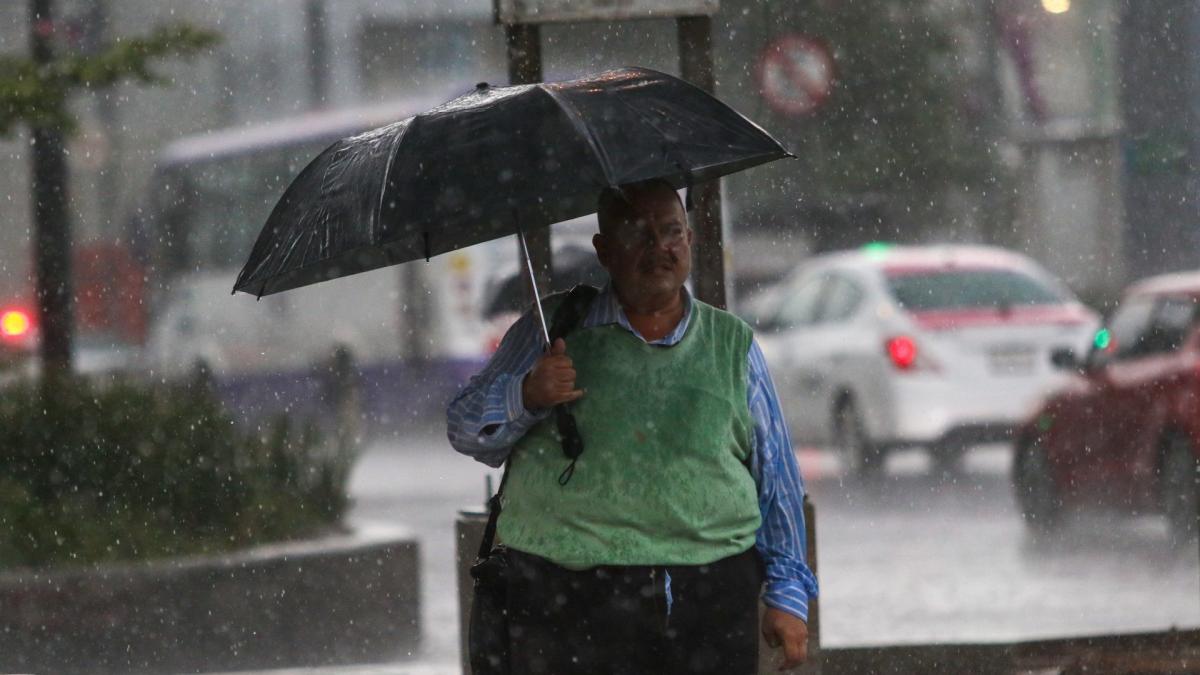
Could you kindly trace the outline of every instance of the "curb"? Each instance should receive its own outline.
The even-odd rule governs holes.
[[[390,661],[415,652],[420,642],[419,545],[406,531],[392,527],[372,526],[321,539],[261,546],[238,553],[127,564],[99,565],[82,569],[25,570],[0,574],[0,672],[49,672],[71,674],[191,672],[317,666]]]

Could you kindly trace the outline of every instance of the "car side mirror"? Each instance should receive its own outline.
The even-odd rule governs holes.
[[[1060,347],[1051,351],[1050,358],[1051,364],[1056,368],[1062,370],[1069,370],[1084,371],[1084,363],[1079,359],[1074,350],[1068,347]]]

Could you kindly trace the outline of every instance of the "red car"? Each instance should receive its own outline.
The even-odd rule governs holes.
[[[1092,351],[1082,360],[1064,349],[1051,356],[1056,366],[1075,370],[1079,375],[1049,398],[1019,430],[1012,473],[1017,501],[1027,524],[1039,533],[1054,529],[1066,508],[1100,505],[1133,513],[1162,513],[1168,518],[1172,539],[1179,544],[1196,536],[1200,458],[1200,272],[1157,276],[1132,285],[1098,334]]]

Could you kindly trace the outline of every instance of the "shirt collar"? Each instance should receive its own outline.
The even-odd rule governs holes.
[[[631,325],[610,281],[603,288],[591,305],[583,324],[584,328],[616,324],[633,334],[644,342],[645,338]],[[682,340],[689,325],[693,306],[692,297],[687,288],[682,287],[684,312],[677,326],[664,337],[648,344],[666,346],[673,346]]]

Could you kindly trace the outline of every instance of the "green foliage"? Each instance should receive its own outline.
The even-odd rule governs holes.
[[[241,432],[205,385],[199,384],[152,387],[125,382],[95,384],[74,380],[51,385],[17,384],[0,391],[0,566],[22,566],[110,561],[218,551],[307,536],[336,526],[347,508],[346,485],[352,458],[347,449],[332,449],[322,443],[313,429],[296,430],[283,417],[262,433]]]
[[[831,96],[799,130],[800,161],[805,163],[809,189],[827,195],[922,193],[951,184],[965,184],[983,179],[990,169],[985,134],[981,134],[965,95],[973,84],[958,65],[960,47],[954,40],[954,16],[942,5],[936,7],[926,0],[856,0],[852,2],[804,3],[793,21],[807,33],[824,39],[834,56],[837,70]]]
[[[58,56],[50,64],[38,65],[31,58],[0,54],[0,136],[10,136],[22,122],[36,128],[48,128],[70,131],[75,127],[67,105],[68,96],[78,89],[95,90],[110,87],[125,81],[132,81],[149,85],[165,85],[169,81],[152,69],[155,62],[172,57],[188,57],[218,42],[216,34],[184,25],[159,27],[147,36],[120,40],[92,55],[70,54]]]

